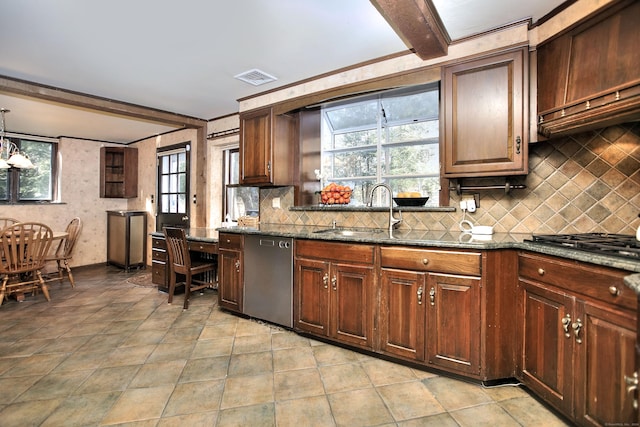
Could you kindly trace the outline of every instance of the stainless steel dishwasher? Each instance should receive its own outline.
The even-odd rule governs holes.
[[[244,258],[244,314],[276,324],[288,327],[293,327],[293,239],[261,235],[245,235]]]

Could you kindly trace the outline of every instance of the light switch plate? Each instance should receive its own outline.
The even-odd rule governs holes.
[[[275,197],[273,198],[272,199],[272,207],[275,208],[280,208],[281,206],[280,202],[280,198],[279,197]]]

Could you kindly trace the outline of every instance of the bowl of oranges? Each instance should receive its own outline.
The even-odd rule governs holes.
[[[350,203],[351,199],[352,190],[350,187],[334,183],[329,183],[320,191],[321,197],[321,203],[325,205],[345,205]]]

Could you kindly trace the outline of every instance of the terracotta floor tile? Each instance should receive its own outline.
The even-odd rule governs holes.
[[[105,424],[112,424],[159,418],[162,414],[171,394],[174,389],[173,385],[156,387],[133,389],[129,389],[123,392],[117,401],[101,422]]]
[[[385,386],[377,387],[378,392],[387,406],[396,421],[429,416],[445,412],[444,408],[435,398],[431,392],[425,385],[420,382],[412,381],[414,382],[399,383]]]
[[[520,427],[521,425],[506,411],[496,403],[488,403],[449,412],[451,415],[461,427],[493,427],[497,426],[506,427]]]
[[[85,394],[114,391],[121,391],[125,390],[140,369],[142,365],[130,365],[126,366],[112,367],[96,369],[84,382],[79,388],[74,391],[74,394]]]
[[[267,351],[271,351],[272,348],[271,343],[271,338],[270,334],[260,334],[256,335],[240,336],[235,338],[232,352],[234,354],[251,353]]]
[[[182,373],[187,360],[182,359],[178,360],[174,360],[154,363],[147,363],[140,367],[130,381],[129,388],[140,388],[160,386],[163,385],[176,384],[179,378]]]
[[[277,401],[275,405],[277,425],[280,427],[331,427],[336,425],[334,421],[330,406],[327,398],[324,394],[320,396],[302,398],[290,400]]]
[[[274,381],[275,397],[276,401],[302,398],[306,397],[324,395],[325,392],[323,383],[318,370],[314,368],[310,369],[304,369],[292,371],[278,372],[274,373]]]
[[[230,360],[229,356],[221,356],[217,357],[200,358],[188,360],[179,379],[179,383],[187,382],[226,378],[228,372]]]
[[[273,357],[272,352],[262,352],[258,353],[252,353],[232,355],[230,361],[228,374],[231,376],[243,376],[259,374],[267,372],[273,372]]]
[[[208,412],[218,410],[224,386],[224,380],[212,380],[210,381],[202,381],[186,383],[176,385],[174,390],[163,412],[163,416],[184,415],[201,412]]]
[[[311,347],[295,347],[273,351],[273,356],[274,368],[275,372],[309,368],[314,368],[318,365],[311,348]]]
[[[217,427],[239,427],[243,426],[260,427],[274,427],[281,424],[276,424],[274,407],[274,403],[264,403],[262,404],[231,408],[220,411],[218,418]]]
[[[57,427],[61,426],[70,427],[82,427],[90,425],[98,425],[104,416],[111,408],[120,396],[121,392],[111,392],[89,393],[81,395],[71,396],[64,400],[46,420],[42,423],[41,427]]]
[[[484,391],[479,385],[444,377],[436,377],[428,379],[422,381],[432,393],[441,405],[448,411],[453,411],[464,408],[494,402]]]
[[[368,389],[356,390],[332,394],[327,395],[336,424],[344,426],[370,426],[394,422],[393,418],[375,389],[369,387]]]
[[[273,390],[273,375],[269,373],[260,375],[227,378],[220,408],[224,409],[241,406],[248,406],[258,404],[269,403],[274,401]]]
[[[360,364],[351,363],[347,364],[324,366],[319,367],[319,369],[324,386],[327,393],[333,393],[356,389],[371,388],[372,386],[371,382]]]

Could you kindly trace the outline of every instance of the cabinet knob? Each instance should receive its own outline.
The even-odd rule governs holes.
[[[545,274],[545,270],[542,268],[538,268],[538,273],[541,277],[542,276]]]
[[[633,373],[632,377],[624,376],[624,380],[628,387],[627,388],[627,393],[631,392],[636,390],[639,382],[638,376],[638,372],[637,371]]]
[[[420,305],[422,304],[422,300],[423,290],[422,286],[420,286],[417,291],[418,303]]]
[[[520,154],[521,152],[521,138],[522,137],[518,136],[516,138],[516,154]]]
[[[427,258],[423,258],[422,261],[423,264],[426,265],[430,262],[429,261]]]
[[[433,306],[435,305],[435,288],[433,287],[432,286],[429,292],[430,305]]]
[[[620,290],[615,286],[609,286],[608,291],[609,289],[609,293],[613,296],[617,296],[620,295]]]

